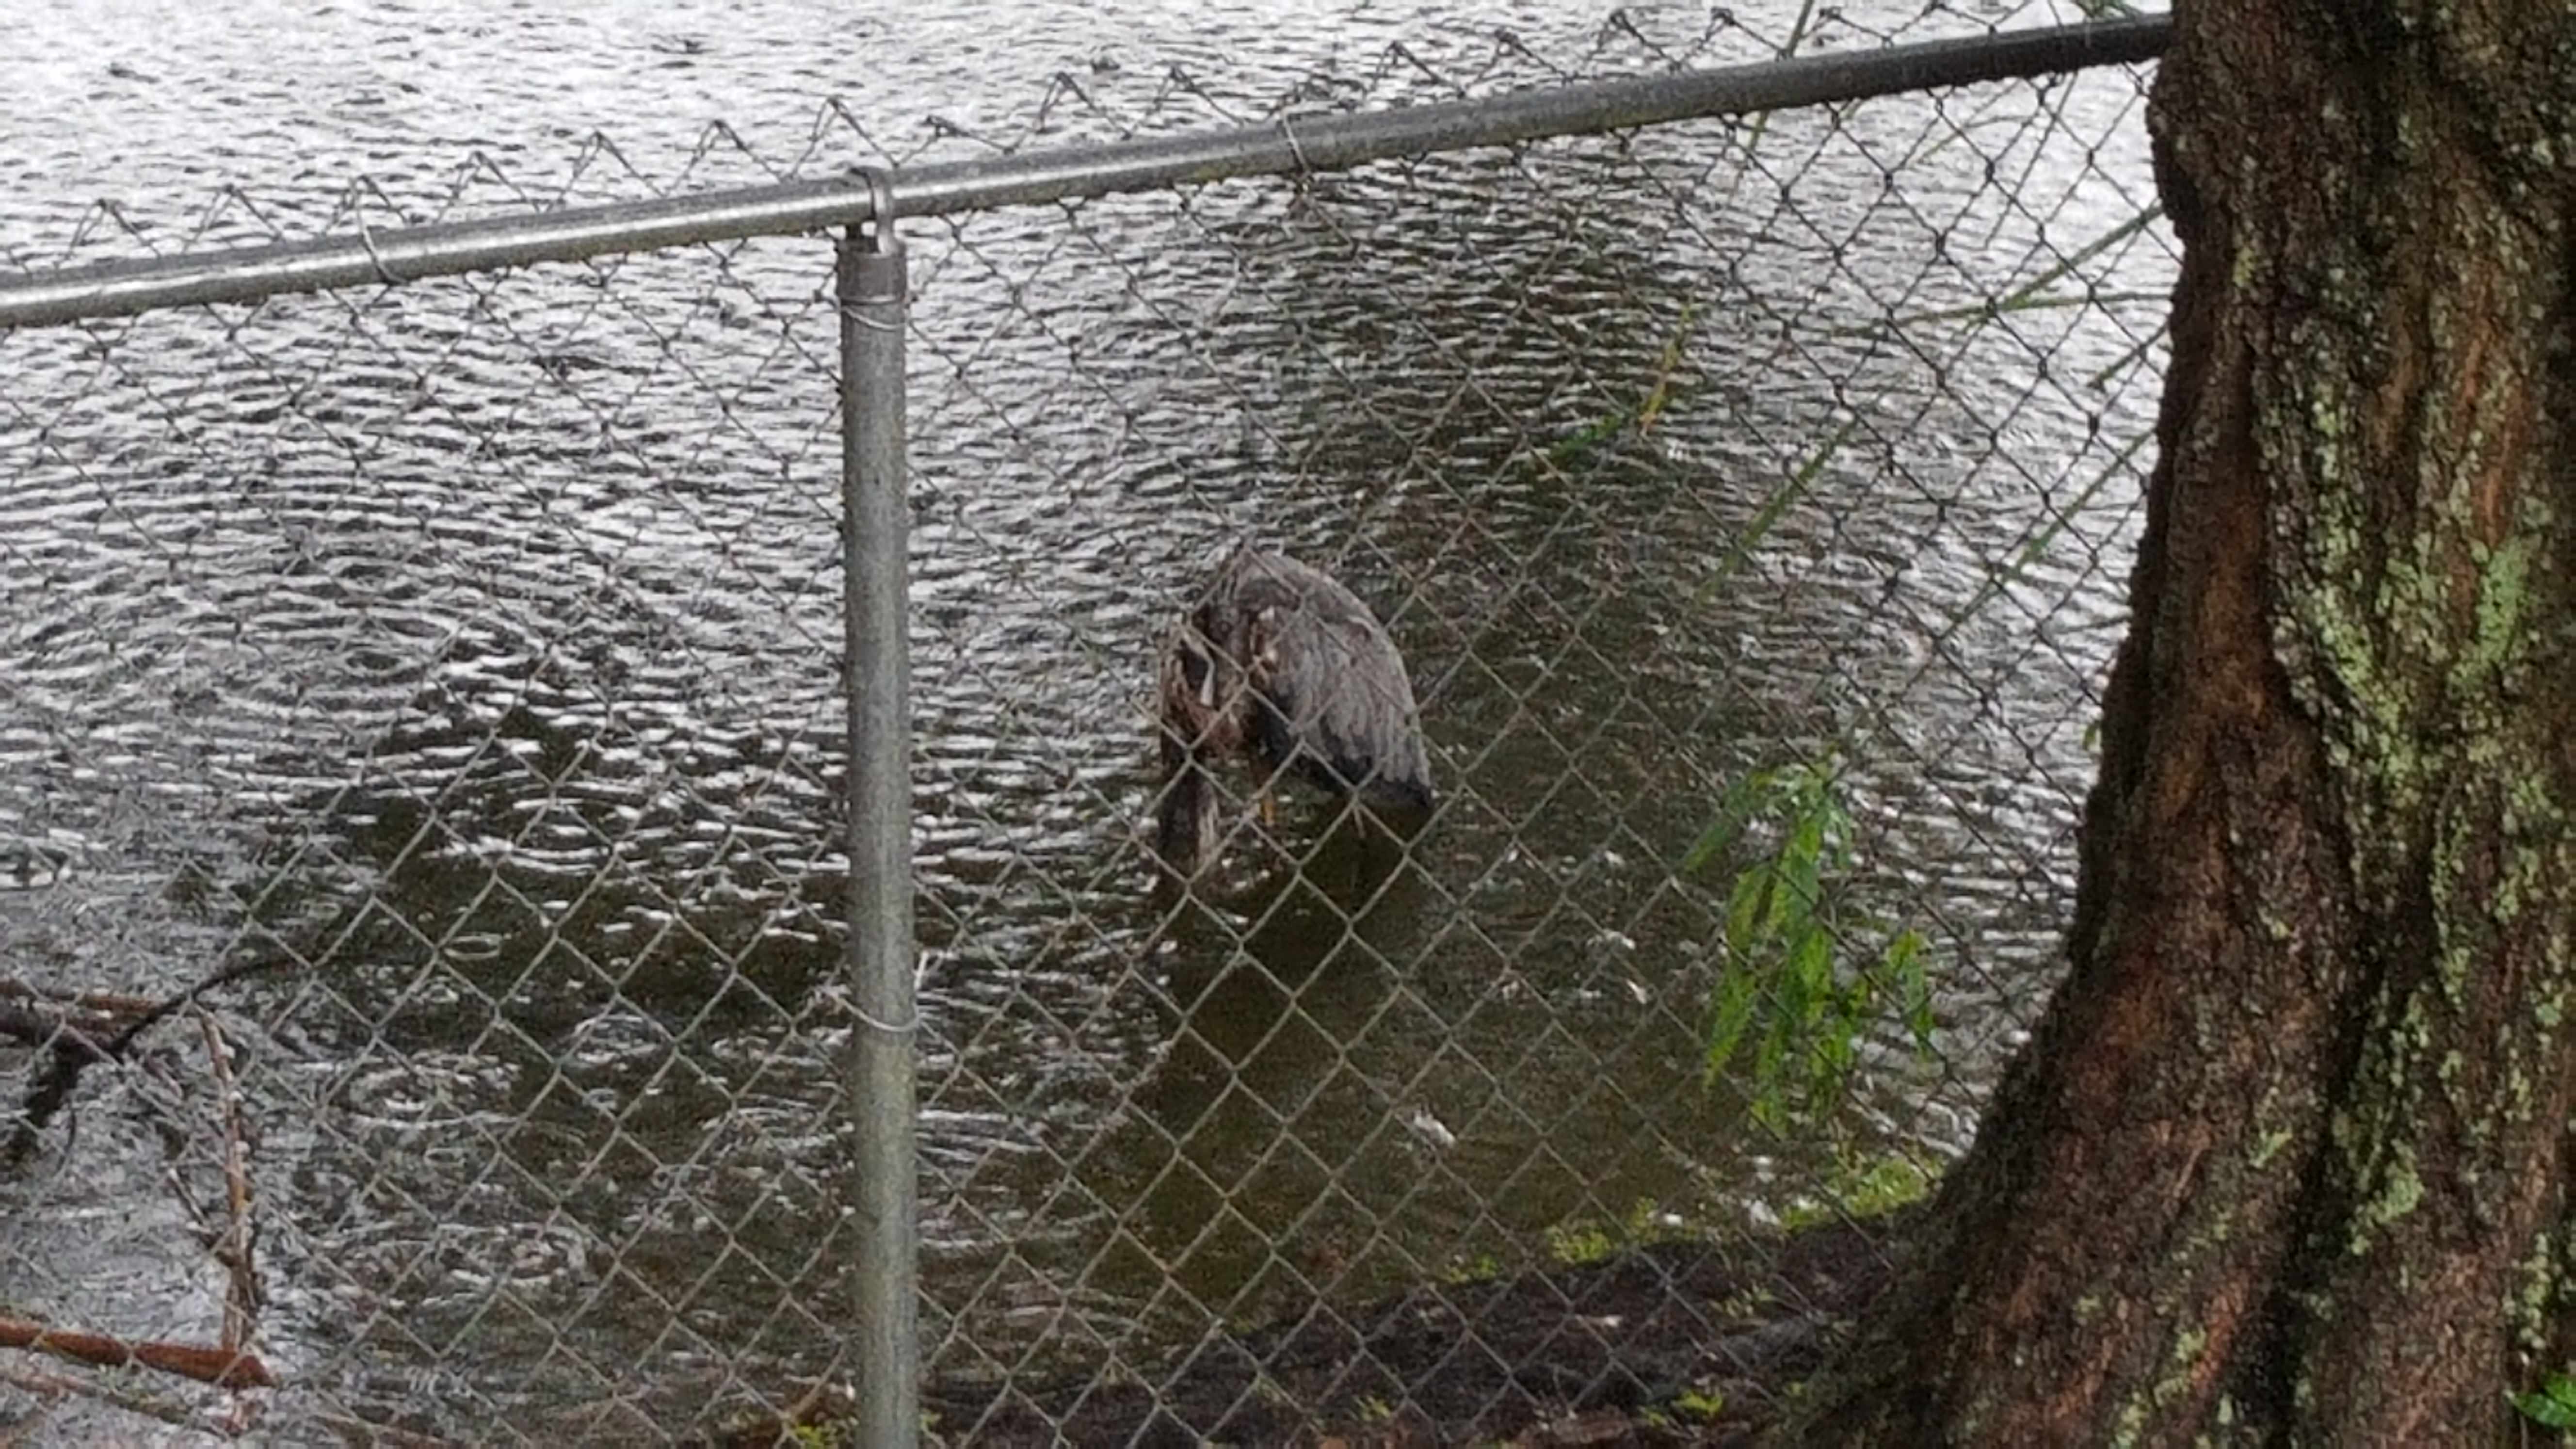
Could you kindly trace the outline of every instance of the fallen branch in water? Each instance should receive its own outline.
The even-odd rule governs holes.
[[[68,1376],[0,1365],[0,1382],[48,1401],[66,1397],[87,1398],[184,1428],[202,1430],[208,1427],[188,1406],[159,1396],[143,1394]]]
[[[227,1271],[228,1285],[224,1306],[221,1345],[226,1352],[242,1351],[252,1334],[261,1297],[253,1261],[256,1230],[252,1220],[247,1138],[239,1093],[231,1069],[231,1053],[213,1014],[199,1007],[196,1013],[208,1051],[210,1068],[219,1098],[223,1132],[223,1172],[226,1206],[225,1227],[217,1240],[209,1244],[213,1256]]]
[[[42,1002],[110,1018],[129,1018],[151,1012],[159,1003],[153,999],[124,993],[101,991],[67,991],[39,986],[14,978],[0,978],[0,999]]]
[[[69,1099],[82,1071],[91,1065],[120,1060],[140,1033],[211,990],[248,976],[294,962],[283,953],[225,967],[167,1000],[144,1004],[137,998],[102,996],[97,999],[123,1009],[142,1004],[139,1013],[92,1004],[78,996],[67,1003],[75,1011],[96,1013],[122,1023],[109,1036],[98,1035],[99,1021],[76,1022],[67,1015],[0,1001],[0,1034],[48,1047],[50,1056],[44,1069],[31,1075],[24,1104],[7,1150],[10,1164],[22,1163],[34,1153],[37,1136]],[[2,994],[41,1000],[57,999],[20,985],[17,991]]]
[[[150,1341],[126,1341],[107,1334],[59,1328],[28,1320],[0,1317],[0,1347],[26,1349],[100,1367],[119,1368],[142,1365],[228,1389],[274,1387],[278,1382],[255,1354],[207,1346]]]
[[[103,1039],[111,1036],[116,1024],[95,1019],[81,1020],[72,1013],[0,1000],[0,1036],[38,1047],[68,1048],[88,1054],[96,1061],[109,1060]]]

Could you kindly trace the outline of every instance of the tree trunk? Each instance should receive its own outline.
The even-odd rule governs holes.
[[[2506,1401],[2576,1356],[2569,1134],[2576,1083],[2576,523],[2576,9],[2565,0],[2183,1],[2151,109],[2160,185],[2185,253],[2132,619],[2105,698],[2102,773],[2087,809],[2069,978],[1999,1090],[1973,1152],[1952,1173],[1899,1283],[1796,1430],[1805,1442],[1863,1444],[2496,1443],[2514,1413]]]

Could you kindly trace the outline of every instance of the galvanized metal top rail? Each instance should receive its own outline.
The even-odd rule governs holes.
[[[939,215],[1249,176],[1334,171],[1398,157],[1857,99],[2154,59],[2170,40],[2170,17],[2158,15],[1560,87],[1378,111],[1287,116],[1268,124],[1115,143],[1080,145],[903,169],[892,177],[895,216]],[[69,268],[0,280],[0,328],[48,325],[183,305],[252,301],[279,294],[388,283],[745,237],[812,232],[876,220],[869,181],[854,172],[826,179]]]

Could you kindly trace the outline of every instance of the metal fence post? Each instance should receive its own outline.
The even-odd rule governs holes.
[[[846,1104],[855,1127],[857,1232],[855,1292],[857,1443],[875,1448],[914,1444],[918,1431],[914,1081],[915,1007],[911,884],[906,565],[908,522],[904,423],[906,263],[893,229],[891,188],[882,174],[871,172],[874,222],[844,231],[838,250],[844,508],[848,833],[851,884],[847,966],[856,1018],[846,1070]]]

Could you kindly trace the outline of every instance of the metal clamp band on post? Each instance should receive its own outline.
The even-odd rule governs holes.
[[[871,212],[868,224],[868,236],[874,251],[880,255],[894,255],[901,251],[900,238],[895,229],[897,210],[893,194],[891,173],[884,167],[862,166],[855,171],[866,183],[870,194]]]
[[[843,462],[847,847],[850,875],[846,969],[853,1017],[843,1093],[854,1147],[847,1175],[856,1241],[852,1277],[856,1442],[872,1446],[911,1445],[918,1436],[917,1221],[914,1108],[916,1036],[908,721],[907,590],[908,509],[905,449],[906,260],[895,234],[896,204],[889,175],[865,171],[873,209],[866,224],[846,227],[838,251]]]

